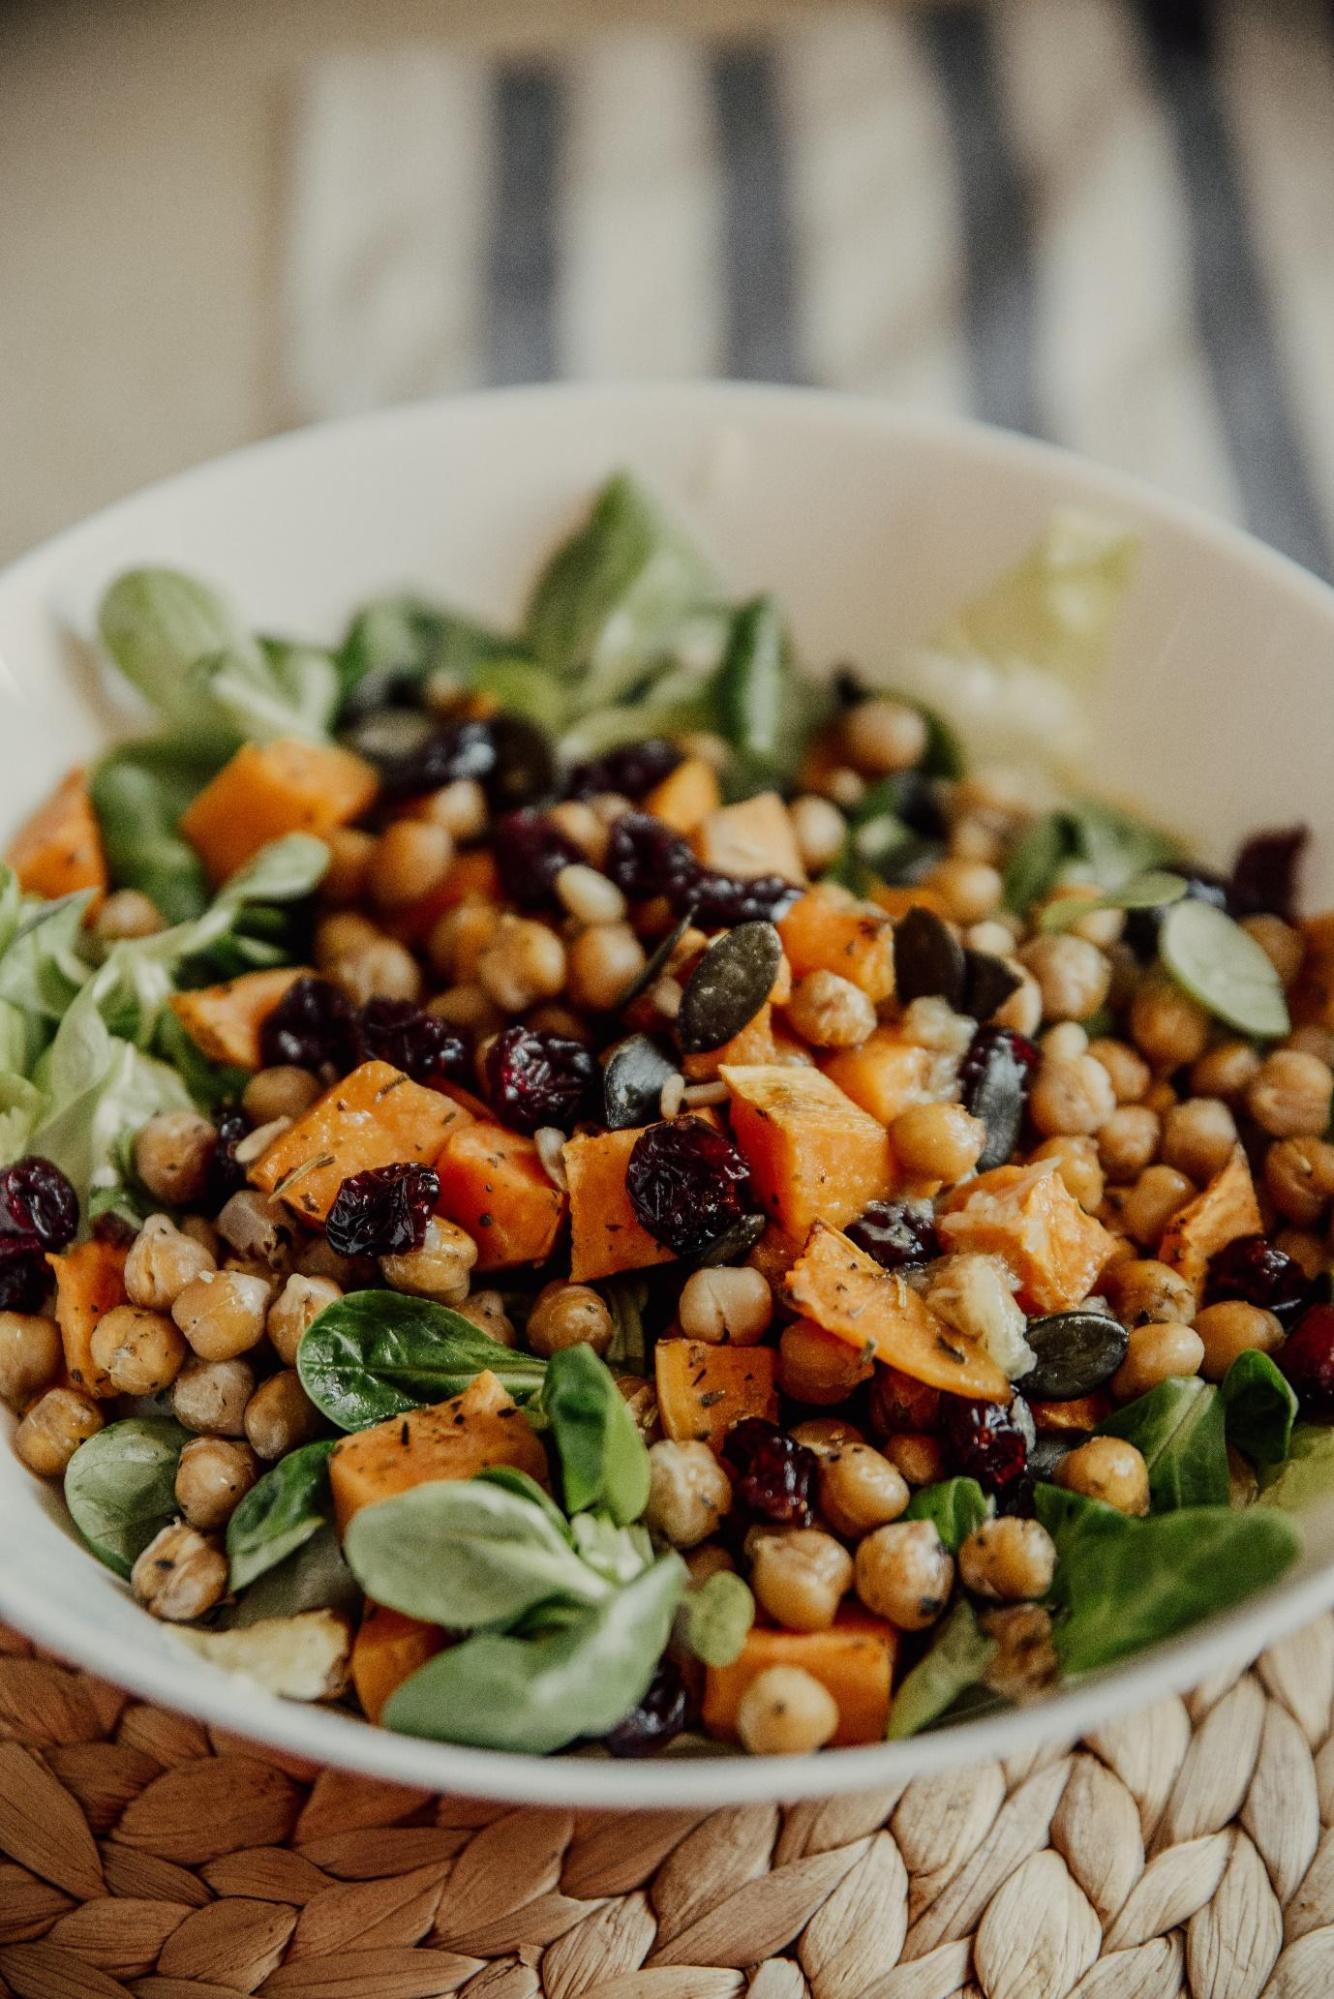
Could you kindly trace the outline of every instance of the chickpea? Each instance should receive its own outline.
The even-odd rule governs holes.
[[[205,1271],[184,1288],[172,1305],[172,1316],[196,1355],[207,1361],[225,1361],[252,1350],[263,1337],[272,1288],[268,1279],[234,1270]]]
[[[941,898],[948,918],[961,925],[967,926],[989,918],[1000,905],[1003,887],[1001,874],[988,858],[953,854],[932,869],[926,884]]]
[[[1298,1263],[1307,1277],[1313,1280],[1327,1267],[1328,1255],[1326,1245],[1319,1236],[1311,1232],[1295,1228],[1279,1230],[1275,1238],[1275,1246]]]
[[[320,1426],[320,1415],[306,1395],[295,1368],[285,1368],[269,1377],[255,1389],[244,1411],[244,1433],[257,1456],[267,1461],[276,1460],[316,1436]]]
[[[678,1314],[682,1333],[688,1338],[713,1343],[751,1345],[760,1341],[773,1317],[773,1297],[769,1284],[760,1271],[749,1267],[714,1266],[695,1270],[683,1286],[678,1303]]]
[[[1152,1322],[1174,1321],[1189,1325],[1194,1319],[1196,1307],[1195,1293],[1189,1282],[1170,1266],[1153,1259],[1132,1259],[1116,1265],[1104,1280],[1105,1288],[1123,1324],[1132,1327]]]
[[[840,766],[829,770],[828,774],[816,780],[816,789],[846,813],[855,810],[865,797],[868,788],[866,779],[858,772],[847,766]]]
[[[857,1348],[831,1334],[809,1319],[797,1318],[784,1327],[780,1337],[777,1371],[780,1390],[796,1401],[821,1406],[834,1406],[846,1400],[860,1383],[871,1378],[875,1364],[870,1350]]]
[[[986,1125],[957,1103],[928,1103],[911,1106],[895,1118],[889,1129],[892,1151],[901,1168],[910,1176],[941,1181],[952,1187],[973,1171],[987,1141]]]
[[[955,1013],[947,1001],[937,996],[925,996],[912,1001],[904,1011],[900,1031],[904,1040],[943,1055],[961,1056],[968,1050],[976,1025],[969,1017]]]
[[[1216,1097],[1233,1104],[1242,1098],[1261,1065],[1261,1056],[1250,1042],[1233,1039],[1219,1042],[1200,1056],[1191,1069],[1189,1080],[1192,1091],[1199,1096]]]
[[[1150,1087],[1152,1075],[1148,1065],[1139,1053],[1126,1043],[1112,1038],[1101,1037],[1090,1042],[1088,1051],[1107,1071],[1118,1105],[1132,1105],[1140,1102]]]
[[[236,1255],[276,1271],[287,1265],[296,1235],[296,1225],[281,1203],[254,1189],[242,1189],[230,1197],[218,1215],[216,1224],[219,1234]]]
[[[910,1503],[910,1490],[901,1472],[883,1454],[867,1444],[851,1442],[829,1452],[822,1461],[819,1476],[820,1509],[833,1532],[854,1540],[899,1518]]]
[[[471,1271],[478,1258],[477,1245],[464,1229],[452,1222],[433,1215],[427,1223],[421,1248],[381,1257],[378,1266],[387,1285],[394,1290],[428,1298],[447,1305],[456,1305],[467,1297]]]
[[[749,1581],[758,1602],[773,1619],[787,1628],[800,1631],[826,1630],[832,1625],[840,1603],[852,1583],[853,1559],[837,1539],[817,1529],[796,1529],[788,1532],[767,1534],[756,1544]]]
[[[359,904],[366,894],[369,870],[376,843],[374,835],[361,829],[338,826],[322,836],[329,852],[329,864],[319,886],[320,899],[327,905],[346,907]]]
[[[1165,975],[1152,975],[1143,981],[1131,1001],[1130,1026],[1135,1044],[1155,1068],[1170,1071],[1198,1060],[1208,1043],[1210,1027],[1207,1011]]]
[[[1146,1169],[1126,1196],[1121,1215],[1124,1228],[1135,1241],[1146,1247],[1156,1245],[1171,1220],[1195,1196],[1196,1188],[1185,1175],[1166,1165],[1155,1165]]]
[[[162,914],[147,895],[131,888],[110,894],[99,909],[92,925],[94,936],[103,944],[140,939],[160,933],[166,926]]]
[[[506,1018],[478,985],[460,984],[432,998],[427,1004],[425,1012],[480,1037],[495,1035],[506,1023]]]
[[[596,809],[594,805],[584,801],[565,801],[551,808],[549,816],[553,825],[583,851],[592,866],[600,868],[605,859],[610,837],[610,828],[615,818],[631,808],[628,800],[617,800],[618,809],[612,818]],[[612,798],[612,794],[603,794],[604,798]]]
[[[247,1082],[241,1097],[242,1109],[253,1124],[260,1126],[283,1117],[298,1118],[311,1106],[323,1091],[318,1078],[307,1069],[294,1065],[276,1065],[257,1071]]]
[[[489,997],[508,1014],[519,1014],[542,1000],[554,998],[564,989],[567,973],[566,950],[559,937],[543,923],[508,913],[502,916],[491,941],[482,951],[477,962],[477,980]]]
[[[1273,1137],[1322,1136],[1330,1124],[1331,1098],[1334,1094],[1334,1072],[1316,1057],[1299,1050],[1278,1049],[1265,1059],[1246,1093],[1246,1106],[1258,1125]]]
[[[1147,1467],[1143,1457],[1135,1446],[1115,1437],[1095,1437],[1067,1454],[1057,1466],[1054,1476],[1057,1484],[1082,1496],[1099,1501],[1131,1516],[1145,1516],[1149,1509],[1149,1487]]]
[[[916,766],[926,753],[929,737],[927,723],[919,711],[900,701],[879,697],[858,702],[843,718],[843,738],[845,750],[853,766],[870,777],[888,775]]]
[[[341,955],[325,967],[325,975],[356,1005],[360,1006],[377,997],[419,1001],[422,989],[422,976],[416,960],[405,946],[394,939],[378,936]]]
[[[1033,1159],[1055,1158],[1059,1176],[1074,1199],[1090,1214],[1096,1214],[1102,1203],[1105,1191],[1105,1177],[1099,1153],[1099,1141],[1088,1135],[1068,1135],[1045,1140],[1033,1154]]]
[[[1271,1145],[1266,1152],[1263,1169],[1265,1185],[1276,1208],[1285,1219],[1303,1226],[1315,1224],[1324,1214],[1334,1196],[1334,1147],[1322,1139],[1307,1136],[1283,1139]]]
[[[165,1314],[130,1305],[110,1308],[99,1320],[91,1336],[91,1354],[96,1365],[106,1374],[117,1393],[133,1396],[149,1396],[164,1390],[176,1379],[189,1351],[177,1328]]]
[[[1241,926],[1261,948],[1269,959],[1285,989],[1293,985],[1300,974],[1305,953],[1305,945],[1301,932],[1275,915],[1266,913],[1243,918]]]
[[[475,1290],[454,1308],[489,1337],[506,1347],[513,1348],[518,1344],[518,1333],[509,1316],[501,1292],[490,1289]]]
[[[1157,1113],[1143,1103],[1120,1104],[1097,1133],[1099,1158],[1106,1178],[1120,1184],[1134,1182],[1156,1156],[1161,1138],[1161,1121]]]
[[[1111,1082],[1103,1066],[1086,1053],[1073,1060],[1043,1060],[1033,1085],[1029,1103],[1030,1116],[1036,1129],[1046,1137],[1097,1133],[1115,1112],[1116,1104]]]
[[[205,1532],[221,1528],[259,1476],[259,1461],[249,1445],[219,1438],[200,1436],[186,1444],[178,1461],[174,1489],[175,1500],[188,1525]]]
[[[972,862],[996,863],[1003,853],[1003,843],[993,829],[980,817],[965,814],[955,819],[949,830],[949,854],[951,858]],[[984,944],[973,948],[987,949]]]
[[[706,1443],[695,1441],[678,1442],[663,1440],[649,1446],[650,1494],[645,1514],[646,1522],[655,1534],[676,1548],[693,1548],[714,1534],[732,1504],[732,1489],[727,1474]]]
[[[287,1366],[294,1366],[302,1337],[320,1313],[343,1296],[342,1288],[331,1280],[297,1273],[288,1277],[281,1292],[269,1307],[266,1320],[267,1335],[279,1358]]]
[[[1062,1021],[1046,1030],[1041,1037],[1039,1045],[1042,1053],[1052,1061],[1075,1061],[1088,1053],[1089,1039],[1086,1031],[1079,1023],[1072,1021]]]
[[[856,1425],[841,1417],[820,1417],[805,1419],[791,1428],[790,1433],[795,1441],[803,1444],[823,1460],[847,1446],[864,1442],[864,1434]]]
[[[131,1586],[136,1599],[156,1618],[173,1622],[193,1622],[215,1606],[226,1592],[228,1576],[227,1560],[219,1547],[188,1524],[179,1523],[163,1528],[138,1557],[131,1573]]]
[[[239,1358],[211,1361],[196,1357],[186,1361],[172,1389],[173,1412],[183,1427],[201,1434],[235,1437],[244,1436],[244,1412],[255,1386],[255,1372],[248,1362]]]
[[[213,1123],[191,1110],[160,1112],[146,1123],[135,1139],[133,1153],[135,1174],[151,1195],[171,1206],[183,1206],[201,1197],[217,1137]]]
[[[933,1522],[901,1520],[874,1530],[859,1543],[855,1559],[855,1587],[858,1595],[867,1608],[905,1630],[925,1629],[937,1620],[947,1604],[954,1579],[954,1563]]]
[[[473,980],[481,952],[494,935],[500,914],[496,905],[478,895],[469,895],[439,918],[429,933],[427,954],[434,969],[443,977],[455,983]]]
[[[299,1247],[292,1263],[296,1274],[324,1279],[338,1286],[343,1291],[365,1287],[370,1280],[370,1267],[367,1259],[350,1258],[336,1251],[323,1235],[312,1238]]]
[[[1243,1352],[1253,1350],[1270,1354],[1282,1345],[1284,1337],[1282,1325],[1273,1313],[1240,1300],[1226,1300],[1206,1307],[1199,1312],[1195,1321],[1195,1333],[1201,1348],[1200,1370],[1209,1381],[1218,1382],[1223,1379],[1232,1363]]]
[[[583,930],[568,946],[568,990],[572,1003],[591,1012],[613,1011],[647,962],[643,945],[627,922],[600,923]]]
[[[339,960],[380,941],[383,933],[361,913],[341,910],[320,918],[315,930],[314,951],[316,966],[325,974]]]
[[[801,862],[809,874],[818,875],[830,865],[840,852],[847,832],[847,823],[843,815],[831,801],[808,792],[795,799],[789,807],[789,817]]]
[[[387,911],[398,910],[432,892],[445,877],[453,857],[453,841],[444,826],[431,819],[399,819],[388,826],[374,845],[367,871],[367,883],[373,903]]]
[[[874,1004],[867,994],[850,981],[828,970],[815,970],[796,981],[787,1011],[791,1024],[802,1037],[816,1047],[854,1047],[865,1041],[877,1026],[877,1016]]]
[[[589,1344],[597,1354],[605,1353],[612,1337],[613,1323],[610,1312],[600,1295],[587,1285],[555,1280],[544,1287],[535,1300],[527,1325],[527,1338],[530,1351],[544,1358],[563,1348],[578,1344]]]
[[[1043,1010],[1041,992],[1034,977],[1014,959],[1005,959],[1012,969],[1021,972],[1021,983],[993,1014],[993,1022],[1030,1038],[1036,1033],[1041,1023]]]
[[[1318,1024],[1308,1022],[1294,1027],[1281,1045],[1286,1048],[1311,1054],[1334,1070],[1334,1031]],[[1260,1064],[1257,1055],[1256,1068]]]
[[[41,1394],[26,1412],[14,1432],[13,1448],[22,1462],[37,1475],[53,1479],[62,1475],[77,1448],[103,1427],[104,1419],[100,1405],[77,1389],[54,1385]]]
[[[1237,1127],[1231,1111],[1220,1098],[1195,1097],[1175,1105],[1165,1116],[1162,1130],[1161,1157],[1166,1164],[1179,1170],[1198,1185],[1203,1185],[1226,1165],[1237,1142]]]
[[[736,1572],[735,1562],[725,1548],[716,1542],[703,1545],[683,1553],[691,1588],[698,1588],[714,1574]]]
[[[882,1441],[883,1454],[901,1474],[910,1488],[920,1488],[937,1482],[945,1476],[945,1459],[943,1446],[938,1438],[926,1432],[900,1431],[888,1434]]]
[[[1020,960],[1038,981],[1045,1019],[1083,1021],[1097,1012],[1107,1000],[1111,979],[1111,966],[1105,954],[1085,939],[1067,933],[1039,935],[1020,949]]]
[[[997,916],[971,926],[966,930],[963,941],[971,949],[1009,960],[1014,949],[1016,939],[1014,931]]]
[[[48,1316],[0,1310],[0,1400],[21,1411],[32,1398],[58,1379],[64,1364],[63,1348],[57,1323]]]
[[[557,897],[571,917],[581,924],[590,925],[621,922],[626,916],[626,900],[622,892],[605,874],[586,864],[576,863],[560,870],[553,883]]]
[[[840,1717],[837,1702],[822,1682],[801,1667],[776,1665],[764,1669],[748,1684],[738,1703],[736,1715],[737,1734],[747,1752],[762,1755],[793,1755],[814,1753],[830,1742],[837,1731]]]
[[[1197,1332],[1178,1321],[1141,1324],[1130,1332],[1126,1357],[1113,1379],[1113,1391],[1120,1401],[1128,1401],[1144,1394],[1166,1379],[1191,1377],[1199,1373],[1205,1357],[1204,1343]]]
[[[217,1260],[209,1247],[181,1230],[165,1214],[155,1214],[145,1221],[127,1256],[124,1272],[125,1291],[132,1304],[156,1311],[168,1311],[183,1288],[201,1274],[214,1268]]]
[[[488,806],[485,792],[476,779],[455,779],[437,790],[425,801],[424,816],[443,827],[453,840],[461,842],[478,839],[485,832],[488,821]]]
[[[1051,1536],[1037,1520],[1008,1516],[985,1522],[965,1539],[959,1550],[958,1564],[961,1583],[970,1593],[995,1601],[1016,1601],[1044,1597],[1052,1584],[1056,1563],[1056,1548]]]

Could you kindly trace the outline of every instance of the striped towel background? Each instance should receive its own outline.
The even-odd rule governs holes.
[[[443,390],[535,379],[733,375],[868,391],[933,411],[964,411],[1071,445],[1234,518],[1320,573],[1334,569],[1334,16],[1328,0],[1000,0],[933,10],[832,5],[751,40],[714,42],[648,29],[595,34],[522,59],[488,58],[462,44],[413,44],[322,58],[302,86],[284,264],[286,393],[301,418],[327,416]]]

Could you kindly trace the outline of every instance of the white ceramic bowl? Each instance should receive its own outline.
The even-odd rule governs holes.
[[[809,661],[888,661],[1026,547],[1058,503],[1092,504],[1143,531],[1143,557],[1101,694],[1096,787],[1139,799],[1216,850],[1253,825],[1309,818],[1319,834],[1311,888],[1334,902],[1334,814],[1328,807],[1329,666],[1334,657],[1334,593],[1246,537],[1069,456],[979,427],[914,419],[876,404],[773,389],[680,386],[530,390],[437,403],[319,428],[252,448],[148,490],[48,543],[0,576],[0,812],[6,825],[127,719],[87,652],[72,640],[109,576],[131,563],[172,562],[220,580],[260,627],[332,637],[359,598],[407,582],[503,621],[516,615],[535,564],[613,468],[632,467],[683,513],[737,589],[779,591]],[[1073,1735],[1219,1669],[1334,1603],[1334,1524],[1313,1523],[1304,1565],[1278,1587],[1183,1637],[1034,1708],[899,1744],[803,1759],[688,1758],[647,1764],[509,1757],[397,1737],[336,1712],[282,1703],[186,1656],[72,1537],[55,1494],[29,1477],[0,1441],[0,1615],[63,1655],[155,1700],[320,1761],[418,1785],[525,1801],[610,1807],[715,1805],[852,1790]]]

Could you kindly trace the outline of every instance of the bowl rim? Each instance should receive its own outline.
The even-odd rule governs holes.
[[[0,1617],[57,1655],[140,1696],[234,1734],[313,1762],[417,1787],[520,1804],[621,1810],[711,1808],[845,1794],[1066,1743],[1131,1711],[1234,1668],[1334,1604],[1334,1565],[1263,1591],[1232,1610],[1032,1705],[909,1739],[806,1757],[680,1756],[644,1763],[565,1755],[545,1758],[474,1749],[393,1734],[339,1710],[278,1700],[240,1677],[207,1667],[181,1645],[179,1661],[164,1648],[139,1650],[129,1633],[107,1632],[49,1602],[0,1564]],[[651,404],[700,419],[744,413],[917,441],[977,461],[1063,472],[1077,485],[1072,501],[1125,507],[1147,524],[1160,521],[1273,587],[1301,598],[1334,629],[1334,589],[1246,531],[1076,452],[971,420],[904,409],[884,399],[757,383],[667,381],[636,383],[553,383],[445,395],[290,429],[159,479],[46,538],[0,569],[0,600],[44,569],[59,564],[138,509],[186,497],[224,471],[262,472],[278,459],[340,440],[354,453],[359,440],[497,405],[597,404],[613,408]]]

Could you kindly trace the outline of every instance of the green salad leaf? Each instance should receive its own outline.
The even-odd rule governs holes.
[[[224,1605],[217,1614],[219,1628],[238,1629],[273,1618],[285,1618],[320,1609],[331,1609],[353,1622],[361,1615],[363,1593],[344,1557],[337,1532],[331,1524],[324,1524],[273,1567],[262,1570],[235,1600]]]
[[[1058,932],[1068,929],[1088,915],[1105,910],[1140,910],[1168,907],[1186,894],[1187,884],[1183,877],[1161,870],[1150,870],[1126,883],[1122,888],[1094,898],[1073,895],[1053,901],[1041,913],[1038,927],[1047,932]]]
[[[1288,1458],[1299,1407],[1298,1396],[1269,1355],[1254,1349],[1241,1352],[1230,1366],[1221,1386],[1227,1441],[1259,1468],[1279,1467]]]
[[[798,749],[789,711],[791,667],[784,622],[773,597],[761,596],[742,606],[734,615],[731,634],[718,676],[717,703],[720,729],[737,754],[736,784],[745,792],[770,782],[791,764]]]
[[[915,1493],[903,1517],[910,1520],[927,1520],[936,1526],[942,1542],[951,1554],[956,1554],[964,1541],[991,1516],[993,1508],[978,1482],[969,1477],[957,1477],[918,1489]]]
[[[1164,1380],[1147,1393],[1119,1409],[1099,1426],[1099,1434],[1121,1438],[1139,1449],[1147,1464],[1152,1505],[1156,1511],[1226,1505],[1229,1495],[1224,1398],[1218,1389],[1197,1376]]]
[[[526,1401],[542,1386],[547,1364],[537,1357],[503,1347],[454,1310],[430,1301],[389,1291],[369,1290],[352,1293],[326,1308],[306,1331],[298,1350],[297,1366],[305,1391],[320,1412],[343,1431],[354,1431],[420,1406],[445,1400],[462,1393],[481,1371],[492,1370],[515,1400]]]
[[[213,708],[190,674],[197,662],[229,654],[248,661],[257,671],[263,665],[261,648],[218,591],[198,579],[168,568],[140,568],[123,574],[105,591],[97,615],[102,644],[125,676],[172,727],[187,735],[212,729],[231,734],[227,717]]]
[[[940,1719],[965,1691],[981,1683],[998,1650],[997,1642],[983,1634],[972,1605],[963,1599],[957,1602],[942,1623],[932,1645],[901,1682],[892,1701],[887,1735],[891,1741],[909,1738]]]
[[[1182,987],[1214,1016],[1246,1036],[1272,1040],[1288,1034],[1291,1023],[1284,989],[1275,966],[1256,940],[1222,910],[1204,901],[1189,898],[1170,909],[1160,929],[1159,948],[1163,964]]]
[[[1151,878],[1162,887],[1162,872],[1181,856],[1179,844],[1164,832],[1133,816],[1097,801],[1077,801],[1038,818],[1014,850],[1005,869],[1003,895],[1007,907],[1021,914],[1066,883],[1092,884],[1104,892],[1107,901],[1100,904],[1080,903],[1076,915],[1087,914],[1091,906],[1138,907],[1146,904],[1125,902],[1131,884]]]
[[[312,1538],[331,1518],[332,1502],[329,1484],[329,1462],[334,1440],[322,1439],[298,1448],[273,1464],[237,1505],[228,1522],[226,1536],[231,1591],[244,1590],[261,1575],[276,1567]]]
[[[200,855],[176,829],[185,810],[226,759],[229,744],[218,745],[193,733],[119,745],[99,760],[89,776],[90,797],[100,828],[111,877],[119,887],[136,889],[149,896],[168,923],[181,923],[202,915],[210,899]]]
[[[1259,1505],[1294,1512],[1321,1505],[1334,1496],[1334,1426],[1306,1423],[1295,1426],[1286,1460],[1260,1468]]]
[[[578,1344],[553,1353],[533,1406],[537,1415],[549,1425],[559,1465],[562,1494],[567,1514],[604,1509],[618,1526],[638,1519],[648,1503],[650,1475],[648,1453],[633,1417],[609,1370],[590,1346]]]
[[[487,663],[516,655],[515,642],[493,632],[471,618],[407,594],[374,600],[355,615],[335,659],[348,713],[361,714],[390,701],[434,673],[451,674],[470,686]]]
[[[190,1433],[170,1418],[131,1417],[109,1425],[78,1447],[65,1470],[64,1497],[75,1524],[98,1559],[126,1579],[135,1561],[157,1534],[180,1516],[174,1490],[177,1465]]]

